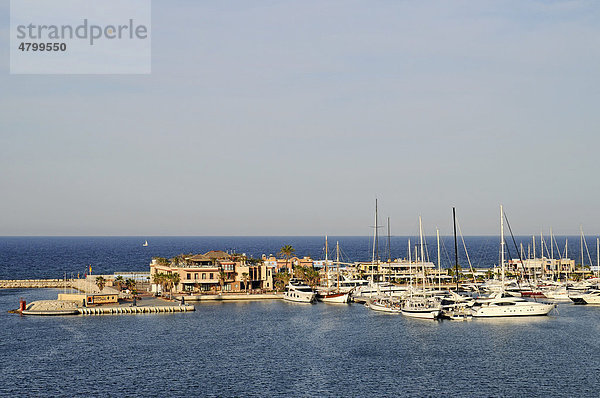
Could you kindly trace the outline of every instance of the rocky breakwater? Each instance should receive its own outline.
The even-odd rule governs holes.
[[[6,289],[29,288],[58,288],[71,287],[72,282],[70,280],[56,279],[28,279],[24,280],[0,280],[0,289]]]

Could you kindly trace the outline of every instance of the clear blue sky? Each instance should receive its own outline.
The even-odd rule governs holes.
[[[557,234],[576,234],[581,223],[588,234],[600,232],[598,165],[600,113],[600,3],[593,1],[210,1],[153,1],[151,76],[22,76],[9,74],[8,33],[9,1],[0,0],[0,235],[367,235],[371,232],[374,198],[380,197],[381,219],[390,216],[395,235],[416,234],[418,214],[422,215],[428,232],[451,233],[451,206],[457,206],[464,234],[495,234],[498,230],[498,204],[503,203],[517,234],[530,234],[552,226]]]

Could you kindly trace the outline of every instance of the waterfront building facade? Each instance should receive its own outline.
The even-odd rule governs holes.
[[[576,261],[568,258],[554,259],[544,257],[542,258],[527,258],[522,261],[519,259],[512,259],[508,261],[507,266],[508,271],[522,276],[526,276],[534,278],[541,278],[547,276],[559,277],[563,276],[567,276],[576,272],[575,262]]]
[[[173,293],[199,293],[236,292],[259,289],[264,290],[272,290],[273,284],[273,270],[263,263],[255,264],[248,264],[246,256],[227,253],[223,251],[210,251],[204,254],[197,254],[181,255],[169,260],[154,258],[150,264],[150,275],[161,273],[169,275],[178,274],[178,282],[173,288]],[[152,292],[160,292],[163,287],[153,281],[152,286]]]
[[[267,256],[263,254],[262,260],[265,265],[274,269],[276,273],[285,271],[289,273],[292,273],[293,268],[299,266],[304,267],[308,267],[313,268],[315,264],[314,260],[311,257],[305,256],[301,258],[299,257],[290,257],[289,259],[281,258],[277,258],[272,255]]]
[[[427,278],[439,278],[438,270],[432,262],[411,262],[405,259],[396,259],[390,262],[376,261],[357,262],[355,266],[358,276],[376,281],[385,281],[402,283],[406,283],[415,278],[422,278],[423,274],[422,271],[424,266]],[[447,271],[442,269],[442,274],[447,276]]]

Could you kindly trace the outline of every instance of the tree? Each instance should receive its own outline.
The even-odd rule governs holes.
[[[154,285],[155,284],[161,287],[160,291],[164,292],[166,290],[167,280],[167,275],[163,273],[156,273],[152,275]]]
[[[218,277],[219,281],[220,287],[221,292],[223,292],[224,285],[226,280],[227,280],[227,276],[226,272],[222,269],[220,269]]]
[[[298,266],[295,270],[295,275],[300,279],[304,280],[309,285],[314,288],[319,285],[320,281],[320,275],[318,271],[312,267],[306,267]]]
[[[136,284],[134,280],[130,278],[129,278],[125,281],[125,285],[127,289],[131,291],[135,290]]]
[[[246,259],[246,263],[249,265],[257,265],[262,263],[262,259],[255,258],[251,257],[247,257]]]
[[[247,272],[243,272],[242,275],[242,277],[244,281],[245,290],[247,293],[248,289],[248,284],[249,274]]]
[[[121,290],[123,285],[125,282],[123,276],[120,275],[115,278],[115,284],[119,290],[119,291]]]
[[[286,259],[286,269],[290,270],[289,263],[288,265],[290,257],[294,254],[295,250],[291,245],[286,245],[281,248],[279,253],[285,257]]]
[[[278,272],[278,273],[274,275],[274,286],[277,291],[282,291],[289,282],[290,278],[291,280],[291,275],[286,271],[282,272]]]
[[[153,257],[153,261],[154,259],[158,265],[170,265],[169,260],[163,257]]]
[[[102,291],[106,284],[106,280],[101,276],[98,276],[96,279],[96,284],[98,287],[100,291]]]
[[[170,277],[172,285],[173,286],[176,288],[180,282],[180,277],[179,273],[173,273],[169,275],[171,276]],[[172,290],[171,292],[171,299],[172,297]]]

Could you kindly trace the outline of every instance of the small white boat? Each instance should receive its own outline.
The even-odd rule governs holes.
[[[415,296],[417,297],[410,297],[405,300],[401,308],[401,311],[404,316],[415,318],[428,319],[438,319],[440,316],[442,308],[438,299],[423,297]]]
[[[291,279],[285,289],[284,296],[284,300],[295,302],[306,303],[314,303],[316,298],[316,294],[311,287],[305,284],[301,281],[295,279]]]
[[[147,239],[143,244],[142,246],[147,247],[148,245]]]
[[[378,299],[374,300],[369,300],[364,305],[373,310],[381,312],[389,313],[393,313],[400,314],[401,312],[401,308],[399,303],[392,301],[388,299]]]
[[[316,297],[318,301],[326,303],[345,304],[350,302],[349,292],[335,292],[331,291],[329,292],[318,292]]]
[[[563,286],[564,287],[560,287],[552,289],[548,289],[544,290],[544,296],[548,299],[552,301],[564,301],[568,302],[572,300],[570,299],[569,295],[569,292],[567,288]]]

